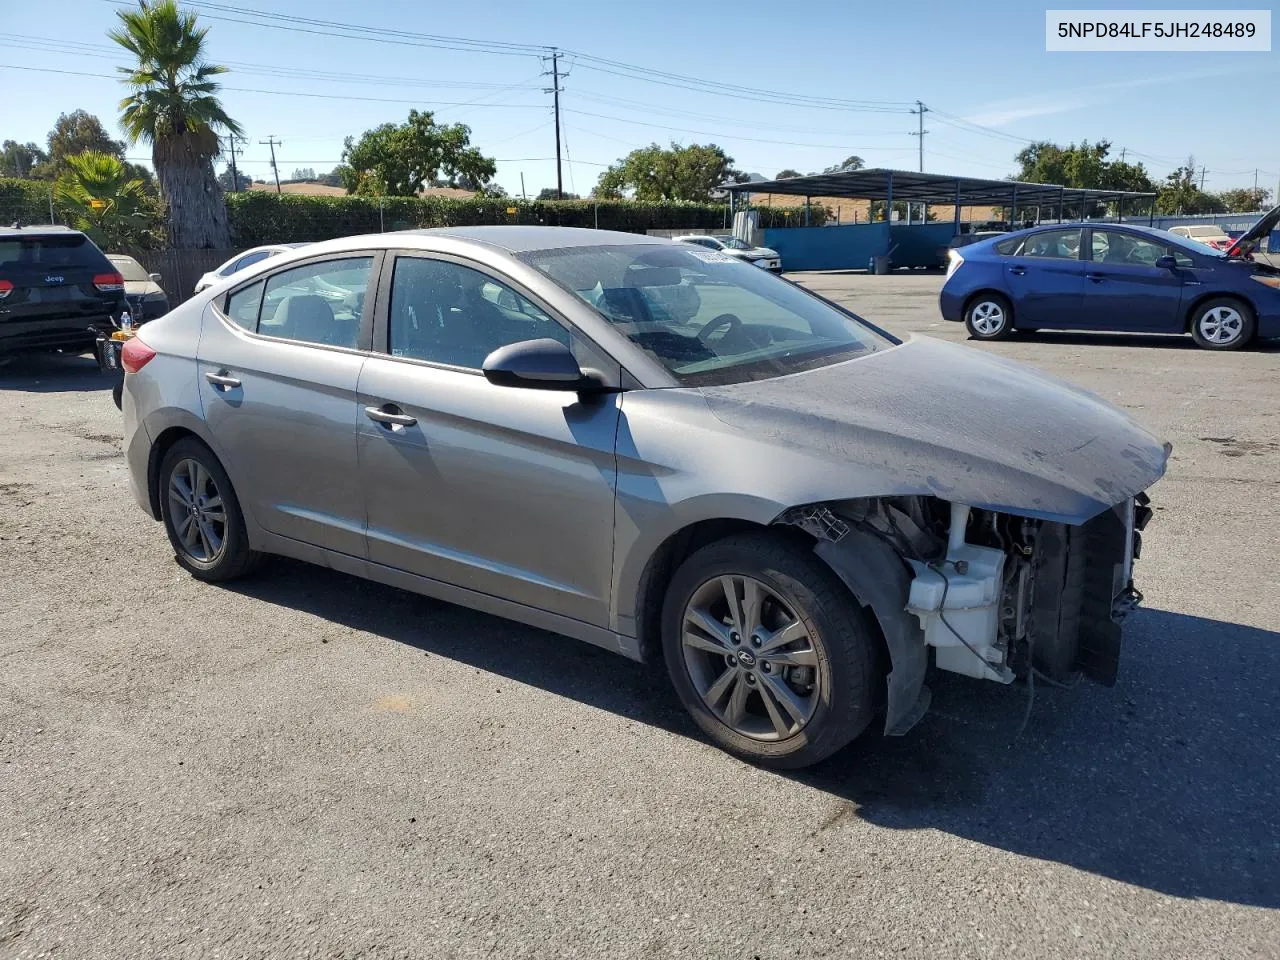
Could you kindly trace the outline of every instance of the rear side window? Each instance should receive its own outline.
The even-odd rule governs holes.
[[[1054,259],[1078,259],[1080,251],[1081,237],[1081,229],[1070,229],[1047,231],[1033,234],[1025,238],[1021,256]]]
[[[249,331],[256,331],[265,282],[260,281],[250,286],[234,292],[228,296],[224,312],[237,325]]]
[[[1014,256],[1022,243],[1024,238],[1018,237],[1005,240],[995,244],[994,248],[999,255],[1004,256]]]
[[[257,328],[259,334],[315,344],[353,348],[358,346],[366,292],[372,265],[372,256],[342,258],[311,263],[274,273],[266,279]]]

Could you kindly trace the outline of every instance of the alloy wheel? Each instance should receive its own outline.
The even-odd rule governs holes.
[[[195,459],[183,459],[176,464],[170,475],[168,490],[170,520],[182,549],[193,559],[203,563],[213,563],[225,549],[227,517],[222,497],[211,473]]]
[[[1000,333],[1005,326],[1006,318],[1004,308],[997,302],[988,300],[980,302],[973,307],[970,316],[972,325],[975,331],[984,336],[993,336]]]
[[[1232,343],[1242,335],[1244,319],[1241,313],[1233,307],[1224,305],[1211,308],[1202,315],[1198,322],[1200,334],[1205,340],[1216,345],[1226,345]]]
[[[788,603],[766,584],[748,576],[726,575],[708,580],[695,590],[685,608],[681,626],[682,649],[688,674],[701,700],[717,718],[736,733],[756,740],[777,741],[793,737],[813,718],[829,667],[820,659],[808,629]]]

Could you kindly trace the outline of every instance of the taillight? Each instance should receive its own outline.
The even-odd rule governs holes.
[[[123,291],[124,287],[124,281],[122,275],[116,271],[109,273],[103,273],[95,275],[93,279],[93,284],[99,291],[106,292],[116,292]]]
[[[136,336],[126,341],[121,351],[121,365],[127,373],[137,373],[151,360],[156,356],[157,352]]]
[[[13,288],[12,282],[5,280],[0,280],[0,299],[4,299],[12,292]]]
[[[948,251],[948,264],[945,277],[950,278],[964,261],[962,256],[953,248]]]

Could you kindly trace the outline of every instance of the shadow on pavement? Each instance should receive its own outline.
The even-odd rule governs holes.
[[[1037,342],[1059,344],[1069,346],[1103,346],[1136,347],[1151,349],[1184,350],[1201,350],[1189,335],[1103,333],[1053,331],[1021,331],[1008,342],[1032,344]],[[1243,352],[1275,353],[1280,351],[1280,340],[1256,340],[1245,348]]]
[[[102,372],[91,352],[85,355],[58,353],[26,354],[0,359],[0,391],[15,391],[39,393],[110,391],[118,376],[110,376]]]
[[[817,767],[784,776],[850,802],[849,815],[894,830],[934,829],[1025,856],[1050,861],[1179,897],[1211,899],[1276,908],[1280,902],[1280,633],[1159,610],[1143,610],[1129,622],[1119,684],[1110,690],[1083,683],[1069,690],[1038,686],[1028,727],[1017,735],[1029,699],[1026,686],[1006,688],[939,673],[931,677],[935,708],[910,735],[890,740],[871,733]],[[668,686],[664,672],[571,640],[301,563],[277,559],[257,578],[234,584],[236,591],[352,626],[689,737],[699,736]]]

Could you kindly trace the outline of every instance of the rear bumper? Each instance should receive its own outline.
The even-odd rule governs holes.
[[[954,322],[963,322],[964,296],[953,291],[949,291],[944,287],[939,296],[940,311],[944,320]]]
[[[6,354],[57,349],[87,349],[92,347],[100,331],[110,331],[114,327],[113,318],[109,315],[67,318],[29,320],[0,320],[0,354]]]

